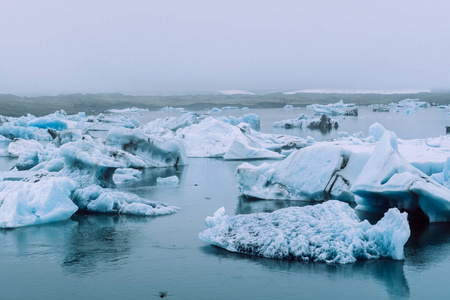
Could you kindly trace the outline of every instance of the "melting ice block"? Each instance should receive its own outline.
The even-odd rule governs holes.
[[[237,170],[238,183],[241,194],[251,197],[266,199],[301,200],[321,200],[330,198],[347,201],[353,201],[353,195],[348,191],[371,154],[364,152],[358,153],[347,150],[339,146],[325,145],[318,145],[304,148],[293,153],[280,163],[268,164],[263,164],[257,167],[247,163],[240,165]]]
[[[53,222],[69,219],[78,208],[72,201],[70,197],[72,192],[76,186],[75,182],[65,177],[50,177],[34,183],[30,182],[16,181],[6,181],[0,182],[0,228],[11,228]]]
[[[377,144],[370,158],[365,165],[357,179],[351,188],[351,192],[357,195],[355,199],[359,209],[370,210],[381,210],[391,207],[395,207],[413,213],[419,213],[423,212],[431,222],[450,221],[450,190],[441,185],[413,166],[398,152],[397,137],[393,132],[386,131]]]
[[[209,228],[199,234],[200,239],[230,251],[251,254],[269,258],[288,259],[334,263],[350,263],[363,259],[390,258],[400,260],[404,258],[403,248],[410,235],[410,231],[406,213],[401,213],[396,209],[390,209],[376,225],[372,225],[367,221],[360,221],[354,210],[348,204],[337,201],[331,200],[318,205],[301,207],[292,207],[278,210],[272,213],[258,213],[247,215],[239,215],[232,217],[225,215],[224,207],[220,209],[211,217],[206,217],[205,224]]]
[[[177,185],[179,182],[179,180],[177,176],[175,175],[172,176],[163,178],[164,177],[158,177],[156,180],[157,184],[160,185]]]
[[[103,188],[97,185],[92,185],[85,188],[76,190],[73,197],[73,200],[82,211],[97,212],[102,213],[125,214],[140,215],[151,216],[172,214],[178,211],[178,207],[168,205],[161,202],[150,201],[146,199],[141,198],[136,195],[119,191],[115,189]]]

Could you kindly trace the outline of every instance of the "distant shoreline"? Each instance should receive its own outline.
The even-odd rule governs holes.
[[[354,93],[298,93],[294,94],[274,93],[259,95],[242,94],[224,95],[220,94],[200,95],[154,96],[134,96],[115,93],[83,94],[69,94],[53,96],[23,97],[6,94],[0,94],[0,115],[17,117],[30,113],[37,116],[41,116],[63,109],[69,114],[74,114],[80,112],[86,112],[86,114],[96,114],[105,112],[109,109],[122,109],[130,107],[145,108],[151,110],[157,110],[165,106],[182,107],[192,110],[210,109],[214,107],[235,106],[240,108],[245,106],[251,108],[279,108],[289,104],[301,107],[316,103],[321,104],[335,103],[342,99],[346,103],[354,103],[358,105],[385,104],[402,100],[408,98],[416,99],[440,105],[450,105],[450,93],[446,92],[440,93],[422,92],[407,94],[372,94],[366,93],[362,94]]]

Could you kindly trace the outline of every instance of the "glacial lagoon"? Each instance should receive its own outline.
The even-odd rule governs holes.
[[[228,215],[247,214],[258,212],[270,212],[281,208],[312,204],[299,201],[252,200],[239,196],[234,170],[243,162],[211,158],[191,158],[188,165],[175,168],[145,169],[139,180],[119,184],[118,188],[151,200],[162,201],[181,208],[177,213],[168,216],[144,217],[95,214],[76,214],[69,221],[0,231],[0,238],[3,242],[0,248],[0,294],[3,299],[93,298],[148,299],[166,297],[170,299],[334,299],[362,298],[373,299],[420,299],[444,298],[448,295],[447,280],[450,274],[450,225],[446,223],[411,224],[411,236],[405,247],[405,261],[384,259],[358,262],[343,265],[276,260],[234,253],[209,245],[198,238],[199,232],[205,230],[204,219],[223,206]],[[261,132],[282,133],[304,137],[311,136],[317,141],[335,138],[341,130],[351,134],[361,131],[366,135],[370,125],[377,121],[403,139],[436,137],[445,134],[445,127],[450,125],[448,111],[433,107],[408,114],[404,112],[374,113],[370,107],[359,107],[359,117],[336,116],[341,126],[327,133],[305,129],[281,129],[272,127],[273,122],[296,117],[301,113],[311,115],[311,111],[304,109],[284,109],[224,110],[219,114],[240,116],[246,113],[257,113],[261,118]],[[131,114],[143,124],[158,117],[181,114],[177,112],[150,112]],[[156,178],[176,175],[180,181],[177,186],[156,186]],[[375,223],[382,215],[358,212],[359,217]],[[0,158],[0,170],[8,170],[14,162],[9,158]],[[263,161],[252,160],[253,165]]]

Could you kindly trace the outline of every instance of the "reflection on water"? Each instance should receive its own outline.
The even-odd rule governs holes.
[[[185,169],[190,166],[184,166],[161,168],[153,168],[143,169],[140,177],[138,180],[130,181],[125,182],[118,185],[119,189],[124,189],[132,191],[134,189],[149,186],[156,186],[156,180],[159,176],[164,178],[176,175],[181,182],[183,174]]]
[[[411,265],[413,265],[419,270],[423,270],[435,267],[437,265],[444,263],[445,260],[450,257],[450,223],[432,223],[430,224],[411,224],[411,235],[405,247],[405,257]]]
[[[303,206],[319,204],[320,202],[297,201],[293,200],[265,200],[247,197],[239,195],[235,214],[247,214],[265,212],[269,213],[279,209],[296,206],[302,207]]]
[[[270,259],[244,254],[229,252],[221,248],[213,246],[204,246],[200,250],[207,255],[215,256],[220,260],[249,260],[256,264],[260,265],[264,268],[273,271],[291,272],[296,274],[303,273],[309,277],[314,274],[321,274],[329,277],[333,280],[337,280],[341,277],[346,279],[351,278],[365,278],[370,277],[384,284],[387,292],[391,296],[398,298],[409,297],[410,292],[407,280],[404,273],[403,266],[405,262],[385,259],[375,260],[359,261],[355,263],[342,265],[340,264],[330,264]]]
[[[66,271],[80,275],[89,273],[96,269],[98,264],[102,264],[102,268],[118,268],[125,264],[131,251],[130,240],[136,232],[136,228],[130,227],[130,224],[141,222],[148,222],[150,218],[145,217],[110,215],[88,215],[76,214],[71,218],[78,224],[72,230],[65,251],[65,256],[61,264]]]

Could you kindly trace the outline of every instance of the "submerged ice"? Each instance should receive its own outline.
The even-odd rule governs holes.
[[[232,217],[225,215],[224,207],[220,209],[211,217],[206,217],[205,224],[209,228],[199,234],[201,239],[211,244],[233,252],[239,252],[271,258],[334,263],[350,263],[363,259],[390,258],[400,260],[404,258],[403,248],[410,235],[410,231],[406,213],[401,213],[396,209],[390,209],[376,225],[372,225],[367,221],[360,221],[354,210],[348,204],[337,201],[331,200],[318,205],[301,207],[292,207],[278,210],[272,213],[258,213],[247,215],[239,215]]]

